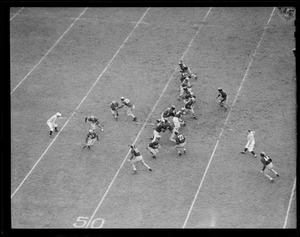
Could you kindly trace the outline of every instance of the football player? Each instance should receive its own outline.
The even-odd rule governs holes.
[[[261,157],[261,162],[263,163],[263,167],[261,171],[271,182],[274,182],[273,178],[268,175],[268,174],[270,170],[278,177],[279,177],[279,175],[273,168],[273,166],[272,159],[267,155],[263,152],[260,153]]]
[[[183,120],[183,117],[185,113],[185,108],[183,108],[177,112],[173,118],[173,120],[174,126],[177,131],[179,131],[181,125],[183,125],[184,127],[185,123]]]
[[[160,138],[161,137],[157,137],[155,140],[151,141],[147,148],[151,154],[153,158],[156,158],[157,152],[158,154],[158,149],[161,148],[160,144],[158,143]]]
[[[133,119],[133,121],[137,121],[137,119],[133,113],[133,109],[135,109],[135,107],[132,103],[128,98],[121,97],[121,102],[123,103],[119,108],[125,107],[124,106],[124,105],[128,107],[127,114],[127,115],[132,117]]]
[[[118,102],[114,101],[112,101],[112,103],[110,105],[111,112],[115,119],[116,120],[117,120],[119,115],[118,113],[118,109],[120,109]]]
[[[197,76],[190,71],[189,67],[184,64],[182,60],[180,60],[179,65],[180,69],[180,73],[188,73],[186,74],[190,77],[194,77],[195,79],[196,80],[197,80]]]
[[[47,125],[49,126],[50,130],[50,137],[55,129],[55,132],[58,132],[58,128],[57,130],[58,124],[56,123],[56,119],[62,116],[62,114],[58,112],[56,114],[51,117],[51,118],[47,120]]]
[[[100,128],[101,130],[102,131],[103,131],[103,127],[101,126],[99,121],[97,117],[96,119],[96,117],[92,115],[92,116],[85,117],[85,123],[90,122],[91,124],[91,128],[94,132],[96,128],[96,126]]]
[[[145,162],[141,154],[137,148],[136,149],[135,145],[130,145],[131,151],[130,149],[131,157],[127,160],[130,161],[134,171],[134,174],[138,173],[137,172],[135,165],[136,162],[140,162],[145,166],[146,166],[149,171],[153,171],[152,170]]]
[[[185,105],[185,107],[184,107],[187,114],[190,110],[192,113],[192,115],[194,119],[197,119],[195,115],[195,113],[192,105],[195,103],[196,103],[196,101],[194,97],[190,98],[188,101],[184,101]]]
[[[99,141],[99,138],[95,131],[94,131],[91,129],[90,128],[88,135],[87,133],[86,141],[86,145],[83,146],[83,150],[86,147],[88,147],[90,150],[91,146],[93,146],[96,140]]]
[[[180,157],[182,153],[182,150],[185,155],[186,151],[185,147],[186,143],[186,139],[183,134],[178,133],[180,132],[175,132],[176,137],[175,138],[176,146],[175,144],[175,149]]]
[[[221,100],[219,102],[220,107],[223,107],[226,112],[227,108],[227,97],[228,97],[226,93],[222,88],[218,88],[218,92],[219,92],[218,96],[215,98],[221,97]]]
[[[256,158],[257,156],[254,151],[255,139],[254,140],[255,131],[251,130],[248,130],[247,138],[247,142],[245,146],[244,151],[241,152],[241,154],[245,154],[248,149],[250,153]]]
[[[173,116],[174,118],[176,111],[176,109],[174,105],[172,105],[172,106],[166,109],[161,115],[161,121],[165,122],[163,121],[167,120],[168,117]]]

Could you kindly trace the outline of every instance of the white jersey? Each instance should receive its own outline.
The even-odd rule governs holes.
[[[254,139],[255,131],[250,131],[247,136],[247,138],[249,143],[254,142]]]
[[[56,114],[52,116],[47,122],[52,124],[55,123],[55,122],[58,117],[58,115]]]

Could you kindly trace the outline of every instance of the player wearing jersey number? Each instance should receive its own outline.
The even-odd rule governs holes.
[[[133,113],[133,109],[135,109],[135,107],[132,103],[128,98],[121,97],[121,102],[123,103],[119,108],[125,107],[124,106],[124,105],[128,107],[127,114],[127,115],[132,117],[133,119],[133,121],[137,121],[137,119]]]
[[[51,117],[51,118],[47,120],[47,125],[49,126],[50,130],[50,137],[55,129],[55,132],[58,132],[58,128],[57,130],[58,124],[56,123],[56,119],[57,119],[62,116],[62,114],[58,112],[56,114]]]
[[[273,178],[270,176],[268,174],[270,170],[278,177],[279,177],[279,175],[273,168],[273,166],[272,159],[267,155],[263,152],[260,153],[261,159],[262,164],[263,162],[263,167],[261,171],[271,182],[274,182]]]
[[[112,101],[112,103],[110,105],[111,112],[115,119],[117,120],[119,115],[118,113],[118,109],[120,109],[118,102],[114,101]]]
[[[254,151],[255,139],[254,140],[255,131],[248,130],[247,140],[247,144],[245,146],[244,151],[241,152],[241,154],[245,154],[248,149],[250,153],[256,158],[257,156]]]
[[[189,67],[184,64],[182,60],[180,60],[179,65],[180,69],[180,73],[186,73],[190,76],[195,78],[196,81],[197,77],[194,73],[192,73],[189,68]]]
[[[181,156],[183,150],[184,155],[186,152],[185,146],[186,144],[186,139],[183,134],[181,134],[177,132],[175,132],[176,137],[175,139],[176,143],[175,148],[179,156]]]
[[[164,122],[168,117],[173,116],[174,118],[176,111],[176,109],[174,105],[172,105],[172,106],[166,109],[161,115],[161,121],[162,121]]]
[[[131,155],[129,159],[127,160],[130,161],[134,171],[134,173],[137,173],[136,166],[135,168],[135,163],[140,162],[145,166],[146,166],[149,171],[152,171],[152,169],[145,163],[143,158],[141,154],[137,148],[136,149],[135,145],[130,145],[131,150],[130,151]]]

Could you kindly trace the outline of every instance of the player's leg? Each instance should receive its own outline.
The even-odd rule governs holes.
[[[256,158],[257,156],[254,151],[254,144],[255,144],[253,140],[249,145],[248,148],[249,152]]]
[[[54,125],[55,132],[58,132],[58,128],[57,130],[58,124],[54,123],[53,122],[53,127]]]
[[[151,154],[152,156],[152,158],[156,158],[156,154],[155,149],[152,148],[148,146],[147,148]]]
[[[268,175],[269,171],[269,170],[266,166],[266,168],[263,173],[265,177],[266,176],[271,182],[275,182],[274,181],[272,177]]]
[[[279,176],[279,174],[275,171],[273,167],[273,163],[270,163],[268,166],[269,170],[273,172],[278,178]]]
[[[152,170],[149,165],[146,164],[143,158],[139,161],[145,166],[146,166],[149,171],[153,171]]]
[[[50,134],[48,135],[52,135],[53,131],[54,131],[54,127],[52,123],[48,122],[47,123],[48,127],[49,125],[50,130]]]
[[[134,160],[130,162],[132,163],[131,164],[133,168],[135,174],[137,172],[135,164],[137,162]]]
[[[190,109],[192,113],[193,118],[196,119],[197,119],[195,115],[194,109],[192,105],[191,108],[192,109]]]
[[[134,122],[135,121],[137,120],[137,119],[133,113],[132,111],[134,107],[129,107],[127,111],[127,115],[132,117]]]

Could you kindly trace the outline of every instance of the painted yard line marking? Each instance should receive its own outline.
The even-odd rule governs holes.
[[[293,198],[294,193],[296,186],[296,177],[295,177],[293,186],[289,202],[287,211],[284,223],[283,228],[286,228],[289,214],[290,209]]]
[[[121,22],[105,21],[103,20],[90,20],[90,21],[100,23],[113,23],[111,24],[116,23],[121,23]],[[140,24],[150,24],[147,22],[141,21]],[[133,22],[128,22],[132,24],[137,24],[137,22],[135,21],[131,21]],[[89,21],[87,18],[83,18],[79,19],[82,20],[86,21],[85,20]],[[71,20],[76,18],[70,18]],[[123,23],[124,23],[123,21],[122,24]]]
[[[107,65],[103,71],[96,80],[85,96],[76,108],[68,119],[62,127],[58,132],[41,156],[34,165],[17,188],[13,193],[11,196],[12,199],[15,194],[20,188],[29,176],[40,161],[44,156],[48,150],[54,142],[61,132],[71,119],[92,90],[102,76],[110,65],[116,56],[124,45],[128,39],[132,34],[139,24],[139,23],[143,18],[146,14],[150,8],[148,8],[146,12],[144,14],[131,32],[119,48]]]
[[[10,19],[10,21],[21,12],[24,8],[23,6],[19,11],[16,11],[18,12],[14,14]]]
[[[36,68],[44,59],[50,52],[58,43],[64,36],[72,27],[79,19],[85,12],[88,8],[85,8],[83,12],[80,13],[80,14],[75,20],[68,28],[63,34],[54,44],[47,52],[39,61],[27,74],[17,85],[11,92],[10,94],[12,95],[12,94],[22,83]]]
[[[127,158],[130,153],[130,150],[129,150],[123,161],[121,165],[117,171],[109,185],[102,198],[95,210],[91,216],[85,228],[88,228],[95,215],[103,202],[114,182],[124,164]],[[162,97],[174,75],[178,68],[178,65],[177,65],[168,81],[158,99],[147,118],[140,130],[133,143],[134,144],[136,143],[139,137],[147,123],[155,109]],[[183,54],[181,58],[182,60],[190,47],[192,43],[202,27],[202,24],[197,30],[195,35],[190,42],[187,48]],[[203,22],[206,19],[212,8],[210,8],[206,14],[204,19]]]
[[[251,59],[246,71],[239,88],[231,107],[223,126],[219,135],[215,146],[204,173],[192,203],[182,228],[185,228],[186,225],[194,205],[201,188],[207,173],[212,160],[214,156],[215,152],[217,148],[223,132],[227,122],[229,118],[233,107],[239,94],[242,87],[244,81],[248,74],[250,68],[252,64],[254,58],[256,54],[264,35],[268,25],[273,15],[276,8],[274,7],[270,17],[265,27],[261,37],[252,56],[251,55]]]

